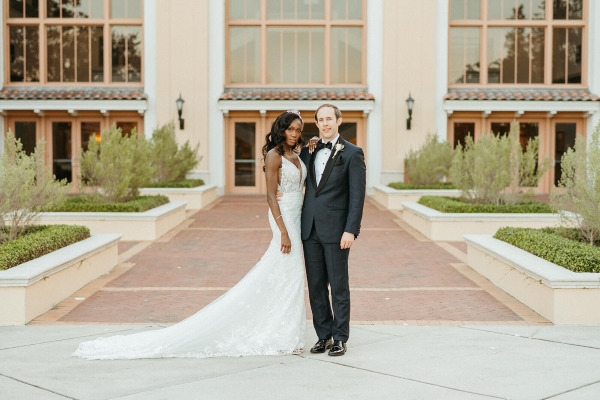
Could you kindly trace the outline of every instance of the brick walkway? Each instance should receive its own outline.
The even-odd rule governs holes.
[[[267,248],[271,235],[267,219],[267,207],[263,196],[224,196],[207,209],[189,213],[186,221],[175,230],[155,242],[124,242],[119,244],[120,264],[110,273],[91,283],[47,313],[34,320],[30,324],[125,324],[172,323],[182,320],[208,304],[238,282],[259,259]],[[350,277],[353,324],[414,324],[425,325],[508,324],[530,325],[549,324],[546,320],[497,288],[465,265],[467,247],[462,243],[431,242],[403,223],[399,214],[384,210],[369,199],[365,206],[361,235],[352,248],[350,260]],[[306,311],[310,320],[310,308]]]

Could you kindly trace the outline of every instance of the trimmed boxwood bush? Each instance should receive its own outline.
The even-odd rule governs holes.
[[[16,239],[0,245],[0,270],[5,270],[50,253],[66,246],[88,238],[90,237],[90,231],[87,227],[72,225],[40,225],[28,227],[24,235]],[[8,229],[4,227],[2,229]]]
[[[108,203],[100,197],[93,195],[78,195],[69,197],[60,205],[46,210],[50,212],[143,212],[169,202],[168,197],[160,195],[156,196],[141,196],[133,200],[125,202],[120,202]]]
[[[205,184],[203,180],[199,179],[187,179],[183,180],[167,182],[161,182],[153,183],[147,186],[153,188],[193,188],[201,186]]]
[[[553,213],[551,206],[545,203],[531,201],[527,201],[515,204],[509,205],[481,204],[467,203],[458,198],[454,198],[441,196],[422,196],[418,203],[441,212],[448,213]]]
[[[498,230],[494,237],[546,260],[575,272],[591,272],[596,273],[600,272],[600,248],[591,246],[587,244],[551,233],[547,230],[527,228],[517,228],[505,227]]]
[[[400,190],[414,190],[445,189],[456,189],[452,183],[444,183],[425,185],[408,183],[400,182],[394,182],[387,185],[393,189]]]

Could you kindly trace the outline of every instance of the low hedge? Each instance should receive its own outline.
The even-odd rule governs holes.
[[[87,227],[74,225],[40,225],[29,228],[24,235],[16,239],[0,245],[0,270],[5,270],[50,253],[66,246],[88,238],[90,237],[90,231]]]
[[[552,213],[554,212],[550,205],[544,203],[532,201],[527,201],[512,205],[478,204],[468,203],[459,198],[455,198],[439,196],[422,196],[418,203],[441,212],[448,213]]]
[[[62,204],[44,211],[57,212],[143,212],[169,202],[168,197],[160,195],[156,196],[142,196],[130,201],[118,203],[109,203],[105,202],[99,197],[92,195],[78,195],[68,197]]]
[[[188,179],[184,180],[167,182],[160,182],[151,184],[146,187],[154,188],[193,188],[201,186],[205,184],[203,180],[199,179]]]
[[[434,185],[423,185],[415,184],[400,182],[394,182],[387,185],[393,189],[400,190],[427,190],[434,189],[432,190],[441,189],[455,189],[455,187],[452,183],[446,182],[448,183],[441,183]]]
[[[555,264],[575,272],[589,272],[596,273],[600,272],[600,248],[591,246],[582,242],[566,238],[542,229],[504,227],[497,231],[494,237]]]

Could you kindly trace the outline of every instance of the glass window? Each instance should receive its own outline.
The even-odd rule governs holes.
[[[296,28],[268,27],[268,83],[324,83],[324,29],[304,27]]]
[[[99,26],[47,26],[47,54],[48,82],[103,82],[103,63],[98,62],[103,58],[98,56],[103,52],[102,46],[103,42],[103,27]]]
[[[9,18],[38,18],[39,14],[39,4],[38,0],[9,0]]]
[[[475,132],[475,123],[467,123],[464,122],[460,123],[454,123],[454,131],[453,146],[455,149],[459,143],[464,147],[466,140],[467,136],[471,136],[473,139]]]
[[[297,0],[268,0],[267,5],[267,19],[296,19],[300,20],[305,19],[324,19],[324,0],[299,1]],[[252,0],[257,2],[257,0]]]
[[[480,19],[480,0],[450,0],[450,18],[454,20]]]
[[[37,26],[10,26],[9,31],[10,51],[9,55],[10,71],[10,82],[39,82],[39,31]]]
[[[256,153],[255,144],[256,123],[235,123],[235,163],[234,168],[235,182],[235,186],[256,186]]]
[[[232,83],[256,83],[260,82],[260,28],[256,27],[232,27],[230,30],[230,79]]]
[[[137,122],[131,121],[119,121],[115,124],[117,128],[121,129],[122,135],[129,135],[133,133],[133,132],[137,132]]]
[[[576,19],[582,19],[583,0],[553,0],[553,17],[555,20]]]
[[[46,0],[46,13],[48,18],[104,18],[104,0]]]
[[[141,82],[141,27],[116,26],[112,28],[112,82]]]
[[[337,20],[360,20],[362,17],[362,0],[332,0],[332,19]]]
[[[488,83],[544,83],[544,28],[489,28],[488,33]]]
[[[90,140],[94,140],[100,143],[101,137],[101,131],[100,126],[101,126],[100,122],[81,122],[81,147],[84,152],[88,150]]]
[[[21,143],[26,154],[29,155],[33,153],[35,149],[36,143],[36,122],[21,122],[17,121],[15,124],[15,138],[20,140]]]
[[[555,157],[554,155],[555,163],[554,167],[555,169],[554,185],[558,185],[559,182],[562,175],[561,161],[563,156],[569,148],[574,148],[576,136],[576,123],[557,123],[555,127]]]
[[[553,62],[552,79],[552,83],[557,83],[561,84],[568,83],[582,83],[582,28],[555,28],[553,31],[553,52],[552,56]]]
[[[233,20],[238,19],[260,19],[260,0],[229,0],[229,9],[230,13],[229,18]]]
[[[331,82],[334,84],[359,84],[362,80],[361,71],[362,51],[361,47],[362,41],[362,28],[332,28],[332,40],[331,47],[332,51],[331,66]]]
[[[449,51],[450,61],[450,66],[449,71],[451,83],[479,83],[480,59],[479,41],[480,33],[479,28],[451,28],[450,33],[450,47]]]
[[[505,136],[509,134],[510,132],[511,127],[511,123],[509,122],[493,122],[495,123],[491,123],[491,133],[495,135],[496,136]]]
[[[488,0],[488,18],[491,20],[503,20],[526,19],[541,20],[545,19],[545,0]]]
[[[111,18],[116,19],[138,19],[142,18],[141,11],[141,0],[111,0]]]

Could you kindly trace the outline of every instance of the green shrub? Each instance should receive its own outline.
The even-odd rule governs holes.
[[[449,169],[452,164],[453,154],[453,150],[449,142],[443,142],[439,141],[437,135],[431,134],[427,134],[425,142],[421,148],[416,151],[410,150],[405,159],[405,170],[411,184],[426,185],[435,185],[445,180],[449,173]]]
[[[530,201],[524,201],[520,203],[499,205],[493,204],[478,204],[465,202],[463,199],[439,196],[422,196],[418,203],[441,212],[448,213],[553,213],[552,207],[545,203]]]
[[[185,179],[185,180],[166,182],[159,182],[150,184],[148,187],[159,188],[193,188],[201,186],[205,184],[203,180],[197,179]]]
[[[199,144],[193,150],[187,140],[180,148],[176,142],[175,126],[172,122],[159,128],[155,129],[152,135],[151,146],[151,161],[154,167],[154,171],[153,182],[167,182],[184,180],[187,173],[197,165],[199,161],[198,154]]]
[[[551,227],[541,228],[540,230],[546,233],[557,235],[567,239],[574,240],[580,242],[589,244],[588,239],[582,235],[582,231],[577,228],[560,226],[558,227]],[[600,247],[600,238],[597,238],[593,244]]]
[[[387,185],[393,189],[400,190],[410,190],[443,189],[455,189],[454,185],[451,182],[433,184],[429,185],[424,185],[408,183],[400,182],[394,182]]]
[[[562,172],[558,187],[553,189],[551,193],[551,201],[556,209],[573,211],[573,213],[560,213],[562,223],[566,226],[577,226],[582,236],[591,244],[600,239],[600,123],[594,130],[590,142],[586,144],[586,139],[580,136],[576,138],[575,148],[567,151],[561,159],[561,166]]]
[[[563,267],[575,272],[592,272],[596,273],[600,272],[600,248],[592,247],[583,243],[539,230],[528,228],[514,228],[506,227],[498,230],[494,237],[526,251],[555,264]]]
[[[0,226],[8,225],[9,227],[0,231],[0,243],[18,238],[38,219],[42,210],[46,206],[52,206],[60,203],[70,189],[70,185],[65,180],[57,182],[51,168],[45,165],[45,144],[43,140],[38,142],[32,154],[28,155],[23,151],[21,142],[9,131],[4,141],[4,150],[0,157]]]
[[[90,232],[88,228],[83,226],[67,225],[41,225],[39,226],[33,226],[26,229],[23,236],[0,245],[0,270],[5,270],[50,253],[68,245],[72,244],[90,237]]]
[[[99,192],[108,202],[122,202],[132,200],[139,196],[139,188],[144,187],[151,181],[154,169],[150,162],[151,151],[148,143],[144,136],[138,136],[134,129],[130,135],[123,135],[120,128],[113,126],[103,132],[100,143],[94,140],[90,140],[88,150],[80,155],[82,185],[101,188]]]
[[[484,134],[474,143],[471,136],[467,136],[464,148],[460,143],[456,149],[450,172],[451,180],[461,192],[465,201],[480,204],[516,204],[523,199],[522,187],[528,187],[537,186],[542,176],[550,167],[550,158],[546,157],[538,163],[539,138],[530,139],[524,151],[519,141],[519,127],[517,123],[513,122],[510,133],[505,136],[496,136],[492,134]]]
[[[102,197],[95,195],[78,195],[69,197],[60,205],[47,209],[47,211],[54,212],[143,212],[170,202],[167,196],[141,196],[135,199],[124,202],[106,202]]]

